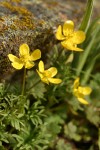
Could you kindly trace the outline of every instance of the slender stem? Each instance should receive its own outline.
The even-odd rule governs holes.
[[[37,82],[32,85],[29,89],[27,89],[28,92],[40,82],[42,80],[38,80]]]
[[[22,89],[22,93],[20,94],[24,95],[25,85],[26,72],[26,68],[24,68],[24,72],[23,79]]]

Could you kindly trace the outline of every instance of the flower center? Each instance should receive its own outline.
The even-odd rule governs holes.
[[[71,38],[75,35],[74,34],[73,30],[69,29],[66,29],[66,34],[65,35],[67,39]]]
[[[51,76],[51,72],[47,70],[46,69],[43,73],[43,76],[46,78],[50,78]]]
[[[20,60],[24,63],[25,63],[30,60],[30,56],[24,55],[22,56],[21,56]]]

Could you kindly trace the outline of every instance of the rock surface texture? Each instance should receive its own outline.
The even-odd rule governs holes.
[[[79,25],[81,19],[84,13],[85,8],[86,4],[86,1],[76,0],[75,1],[71,0],[29,0],[0,0],[0,78],[1,78],[5,75],[9,74],[9,73],[12,69],[12,68],[8,59],[7,55],[10,53],[14,54],[14,55],[18,56],[18,51],[20,44],[24,43],[28,44],[31,50],[31,51],[38,48],[42,51],[42,55],[45,59],[45,53],[51,49],[52,49],[52,45],[58,41],[55,38],[55,34],[54,34],[58,25],[62,23],[68,19],[72,20]]]

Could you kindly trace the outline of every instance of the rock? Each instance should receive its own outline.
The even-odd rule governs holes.
[[[66,19],[74,20],[74,22],[79,24],[83,14],[86,3],[84,3],[81,1],[76,0],[74,3],[73,0],[45,0],[30,0],[32,1],[24,0],[1,0],[0,3],[0,78],[2,78],[7,75],[11,70],[12,72],[12,68],[8,59],[7,55],[10,53],[14,54],[14,55],[18,56],[18,51],[20,44],[24,43],[28,44],[31,50],[31,51],[38,48],[42,51],[42,57],[45,58],[47,52],[52,49],[52,47],[57,41],[55,38],[55,31],[58,25],[65,21],[66,21]]]

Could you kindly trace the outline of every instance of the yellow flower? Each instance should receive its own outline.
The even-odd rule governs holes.
[[[53,78],[57,73],[57,69],[54,67],[52,67],[46,70],[44,70],[44,65],[43,61],[40,61],[39,64],[39,70],[37,70],[37,74],[38,73],[40,77],[43,82],[49,84],[50,82],[56,84],[58,84],[62,82],[62,80],[57,78]]]
[[[73,21],[69,20],[65,22],[63,26],[59,25],[59,26],[56,33],[56,37],[58,40],[62,40],[61,41],[62,46],[68,49],[68,50],[77,51],[83,51],[82,49],[77,47],[77,43],[78,44],[82,43],[85,39],[85,34],[84,32],[79,30],[80,31],[74,31],[74,25]]]
[[[30,55],[30,50],[28,45],[26,44],[22,44],[19,48],[19,58],[15,56],[12,54],[8,54],[8,57],[12,63],[12,66],[16,69],[22,69],[24,67],[28,69],[32,68],[35,64],[34,64],[33,60],[34,61],[41,58],[41,51],[38,49],[34,50]]]
[[[85,95],[89,95],[91,93],[92,89],[89,87],[83,87],[78,85],[80,84],[79,81],[81,79],[77,78],[74,82],[74,86],[73,91],[74,94],[81,103],[85,104],[89,104],[84,98]]]

